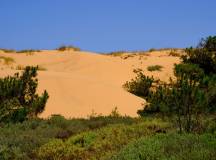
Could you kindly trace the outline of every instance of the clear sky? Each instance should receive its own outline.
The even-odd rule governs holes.
[[[85,50],[101,52],[106,52],[120,50],[146,50],[152,48],[179,47],[186,47],[197,44],[200,39],[207,36],[216,34],[216,0],[0,0],[0,48],[23,49],[54,49],[61,45],[75,45]]]

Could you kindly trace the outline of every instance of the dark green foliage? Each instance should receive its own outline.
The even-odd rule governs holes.
[[[216,40],[216,36],[212,37],[211,36],[204,39],[200,42],[200,43],[197,48],[187,48],[186,51],[187,54],[183,56],[182,57],[184,63],[191,63],[199,65],[199,67],[203,69],[204,70],[206,74],[216,74]]]
[[[146,83],[146,81],[141,81],[144,83],[138,83],[142,86],[137,87],[139,88],[134,87],[134,81],[130,82],[127,82],[129,92],[138,95],[135,93],[142,93],[146,91],[149,93],[141,96],[147,100],[147,102],[143,110],[139,110],[138,113],[141,116],[145,116],[149,114],[158,114],[163,116],[174,117],[176,120],[180,132],[184,131],[189,132],[195,131],[196,132],[202,132],[203,129],[202,124],[202,119],[203,115],[208,114],[214,114],[216,110],[216,77],[215,70],[216,64],[215,57],[215,41],[216,37],[208,37],[207,39],[202,41],[199,46],[195,49],[191,48],[186,50],[187,54],[183,58],[183,63],[175,65],[174,74],[176,77],[175,81],[171,79],[169,83],[159,84],[155,86],[152,90],[147,89],[144,91],[146,84],[150,88],[152,88],[152,83]],[[141,80],[139,73],[135,82],[140,82]],[[135,92],[132,90],[136,89]],[[144,75],[141,76],[145,77]]]
[[[134,79],[133,79],[129,82],[127,81],[123,86],[125,89],[131,93],[136,95],[140,97],[147,97],[149,95],[151,87],[152,87],[152,84],[154,81],[153,77],[149,77],[144,75],[142,71],[142,70],[137,69],[139,70],[134,70],[134,71],[137,75],[138,76]]]
[[[216,36],[210,36],[205,39],[202,39],[199,45],[197,46],[200,48],[204,48],[211,52],[215,52],[216,50]]]
[[[175,116],[177,121],[178,127],[180,129],[180,133],[183,130],[187,132],[193,131],[200,123],[198,117],[202,114],[208,113],[208,106],[205,92],[200,86],[200,81],[204,75],[202,70],[197,65],[189,64],[180,64],[175,66],[176,81],[172,81],[168,84],[160,85],[153,91],[146,98],[148,102],[147,106],[142,110],[137,112],[142,116],[146,114],[153,113],[159,113],[165,116]]]
[[[109,160],[215,160],[216,158],[216,136],[214,135],[207,134],[203,135],[183,134],[182,135],[176,134],[158,134],[160,135],[156,135],[149,138],[141,138],[134,142],[128,145],[124,148],[117,154],[116,155],[109,158]]]
[[[150,52],[158,51],[154,48],[150,48],[152,49],[149,49],[149,53]]]
[[[38,84],[38,80],[36,79],[37,73],[37,67],[26,67],[22,75],[21,76],[17,73],[13,76],[9,76],[5,78],[0,79],[0,122],[21,122],[29,118],[34,117],[41,113],[44,109],[48,98],[49,97],[47,92],[45,90],[41,97],[37,94],[36,93],[37,86]]]

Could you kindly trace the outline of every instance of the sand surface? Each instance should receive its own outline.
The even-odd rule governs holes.
[[[5,53],[1,52],[0,56],[8,57],[12,57],[16,62],[6,65],[2,59],[0,62],[0,78],[20,71],[17,70],[17,66],[23,67],[29,65],[38,65],[46,69],[45,71],[39,71],[38,80],[39,78],[39,85],[38,92],[40,93],[45,89],[47,90],[50,96],[45,111],[39,116],[46,118],[53,114],[60,114],[68,118],[71,117],[86,117],[94,112],[99,114],[108,115],[116,106],[122,115],[137,116],[137,110],[143,108],[142,104],[144,100],[125,91],[122,87],[123,84],[135,76],[133,72],[134,69],[140,68],[144,70],[145,74],[152,75],[157,78],[159,78],[163,81],[168,81],[169,77],[173,76],[173,67],[175,63],[179,63],[180,61],[179,57],[168,56],[169,51],[157,51],[145,54],[140,54],[129,56],[126,54],[123,56],[110,56],[87,52],[63,51],[54,51],[43,51],[34,53],[30,55],[23,53]],[[147,71],[147,67],[153,65],[159,65],[163,66],[162,71],[151,72]]]

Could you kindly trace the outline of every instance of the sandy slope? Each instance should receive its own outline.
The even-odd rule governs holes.
[[[106,115],[110,113],[114,107],[117,107],[121,114],[125,115],[135,116],[138,109],[142,108],[143,100],[127,92],[122,88],[122,84],[134,77],[133,69],[140,68],[144,69],[145,73],[159,78],[162,80],[167,81],[172,74],[173,64],[179,62],[179,58],[177,57],[168,56],[167,51],[159,52],[151,52],[148,56],[142,55],[135,55],[126,59],[120,57],[116,57],[85,52],[81,52],[67,51],[63,52],[55,51],[42,51],[31,55],[11,53],[0,53],[0,56],[12,57],[16,62],[10,65],[5,65],[2,61],[0,64],[0,77],[2,77],[17,72],[16,66],[20,65],[24,66],[29,65],[39,65],[47,69],[44,71],[39,71],[39,87],[38,91],[40,92],[46,89],[50,96],[46,109],[42,114],[41,117],[47,117],[53,114],[61,114],[67,117],[85,117],[93,112],[100,113]],[[164,67],[161,72],[149,72],[146,70],[147,66],[158,64]]]

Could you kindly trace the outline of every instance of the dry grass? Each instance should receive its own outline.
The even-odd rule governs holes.
[[[0,56],[0,60],[3,60],[5,65],[10,65],[16,61],[14,59],[10,57]]]

